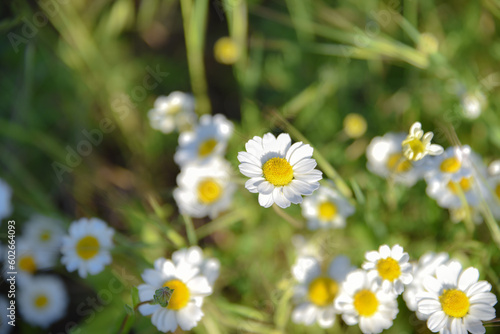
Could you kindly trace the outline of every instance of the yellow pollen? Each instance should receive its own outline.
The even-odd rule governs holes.
[[[325,306],[333,303],[333,301],[338,293],[339,287],[336,281],[327,277],[318,277],[311,282],[308,289],[308,296],[310,301],[314,304],[318,306]]]
[[[199,183],[198,188],[198,198],[201,203],[206,204],[211,204],[219,199],[222,193],[222,189],[220,185],[216,181],[212,179],[205,179]]]
[[[385,280],[391,281],[391,282],[400,277],[401,273],[401,270],[399,264],[395,259],[389,257],[385,259],[381,259],[377,261],[377,269],[380,276]]]
[[[500,183],[496,186],[495,191],[496,195],[500,201]]]
[[[345,118],[343,124],[345,133],[351,138],[358,138],[362,136],[366,131],[367,127],[367,123],[364,117],[358,114],[354,113],[349,113]]]
[[[24,271],[29,273],[32,274],[36,271],[37,267],[36,263],[32,255],[23,255],[19,261],[19,268]]]
[[[270,158],[263,166],[263,174],[265,179],[269,182],[275,186],[284,186],[289,184],[293,179],[293,171],[292,167],[286,159],[282,158]]]
[[[173,310],[180,310],[186,306],[190,299],[190,292],[186,285],[181,281],[176,279],[165,282],[162,287],[167,287],[174,290],[172,294],[169,302],[166,308]]]
[[[405,149],[409,149],[413,154],[413,160],[416,160],[416,157],[419,156],[423,155],[425,152],[425,147],[421,140],[416,138],[412,138],[406,140],[402,142],[403,147],[405,147]]]
[[[361,290],[355,294],[353,304],[355,308],[359,315],[367,317],[371,316],[377,311],[379,303],[375,294],[369,290],[365,289]]]
[[[48,299],[45,295],[41,294],[36,297],[34,302],[35,306],[35,307],[40,308],[44,308],[48,303]]]
[[[464,177],[458,182],[449,181],[447,187],[455,194],[459,194],[461,189],[464,193],[469,191],[471,189],[472,185],[472,179],[471,177],[467,178]]]
[[[204,157],[212,153],[217,144],[217,142],[215,139],[211,138],[212,139],[208,139],[202,142],[199,147],[198,153],[200,157]]]
[[[449,317],[462,318],[468,313],[470,304],[469,300],[465,293],[459,290],[455,289],[448,290],[443,290],[443,294],[439,298],[443,310]]]
[[[319,206],[319,211],[318,215],[320,219],[321,220],[326,221],[331,219],[335,217],[337,213],[337,207],[334,203],[327,201],[326,202],[322,202]]]
[[[442,172],[449,173],[456,173],[461,167],[461,163],[459,159],[455,157],[451,157],[442,161],[440,165],[440,169]]]
[[[93,236],[88,235],[84,237],[80,239],[76,246],[76,251],[78,256],[84,260],[88,260],[96,256],[99,251],[100,245],[99,246],[99,241]]]
[[[40,235],[40,240],[43,241],[47,241],[51,239],[51,235],[50,231],[47,230],[43,231]]]
[[[388,160],[387,162],[387,166],[390,171],[398,173],[402,173],[407,172],[412,169],[412,165],[410,161],[409,161],[400,153],[395,153],[390,155]]]

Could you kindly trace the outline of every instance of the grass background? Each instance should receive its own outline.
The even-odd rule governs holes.
[[[172,196],[178,169],[172,160],[178,140],[175,134],[165,135],[150,128],[146,114],[158,96],[177,90],[195,93],[200,113],[223,113],[236,124],[226,157],[233,165],[235,178],[240,185],[231,210],[216,220],[194,219],[198,244],[222,262],[221,276],[204,306],[205,316],[193,332],[200,333],[358,333],[357,326],[347,328],[339,323],[331,330],[295,325],[290,322],[292,282],[290,268],[296,258],[290,237],[300,233],[320,244],[327,259],[344,253],[359,267],[366,252],[384,244],[401,244],[414,260],[428,250],[448,252],[465,266],[474,265],[493,286],[493,292],[499,296],[500,252],[486,223],[469,230],[463,223],[453,225],[447,212],[426,196],[423,181],[410,189],[391,184],[367,171],[364,150],[372,138],[390,131],[406,131],[413,122],[422,121],[424,130],[436,132],[436,142],[446,147],[457,143],[468,144],[488,162],[498,158],[500,146],[500,75],[499,2],[494,0],[473,1],[319,1],[245,1],[241,0],[213,1],[50,0],[0,4],[0,43],[1,176],[14,188],[14,218],[22,223],[35,211],[57,217],[68,223],[80,217],[99,216],[117,230],[113,264],[100,274],[82,281],[59,265],[54,271],[65,279],[72,301],[66,318],[50,327],[52,332],[105,333],[116,333],[125,314],[124,303],[131,303],[130,289],[141,282],[140,274],[159,256],[170,256],[173,251],[188,244],[184,218],[179,216]],[[305,138],[315,147],[315,157],[324,157],[319,166],[327,176],[339,176],[353,194],[357,209],[344,230],[314,232],[295,228],[273,210],[258,207],[256,195],[245,191],[236,156],[249,138],[269,132],[290,132],[296,141]],[[85,138],[81,131],[97,129],[105,118],[116,127],[59,181],[52,163],[67,164],[68,147],[75,150]],[[233,67],[217,63],[212,52],[216,39],[230,35],[237,43],[242,56]],[[400,311],[389,333],[427,333],[425,323],[418,321],[399,298]],[[356,140],[349,139],[342,130],[343,117],[355,111],[368,119],[367,134]],[[479,118],[472,120],[463,117],[462,97],[480,91],[487,101]],[[151,90],[143,86],[150,67],[169,74]],[[156,333],[148,317],[136,316],[131,333]],[[433,35],[439,46],[437,52],[421,40],[424,33]],[[22,333],[44,333],[21,322],[15,331]],[[284,211],[302,222],[298,205]],[[120,287],[107,294],[118,280]]]

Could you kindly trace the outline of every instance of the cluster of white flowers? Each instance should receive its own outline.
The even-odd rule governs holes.
[[[444,253],[437,254],[429,253],[423,255],[417,264],[409,263],[409,256],[399,244],[392,247],[383,244],[378,250],[365,253],[366,260],[361,269],[352,267],[348,258],[344,256],[337,256],[329,265],[327,270],[323,273],[321,262],[317,255],[300,254],[292,269],[292,273],[296,281],[294,292],[296,306],[291,315],[293,322],[309,326],[316,323],[323,328],[331,328],[334,324],[338,314],[347,325],[358,325],[362,333],[379,333],[391,327],[399,311],[397,299],[402,293],[408,308],[416,313],[419,320],[427,320],[428,327],[432,332],[449,333],[468,333],[478,334],[486,332],[481,321],[493,320],[495,312],[496,297],[490,292],[492,287],[487,281],[478,281],[479,273],[477,269],[471,267],[463,271],[461,264],[454,260],[448,260],[448,255]]]

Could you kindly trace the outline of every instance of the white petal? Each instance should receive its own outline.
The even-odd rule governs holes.
[[[263,137],[262,145],[264,149],[264,151],[269,152],[279,152],[279,149],[276,137],[271,133],[266,133]]]
[[[212,293],[212,289],[207,279],[203,276],[198,276],[188,281],[187,286],[191,294],[197,296],[204,296],[208,295]]]
[[[431,315],[427,321],[427,325],[429,329],[433,332],[435,332],[439,331],[446,325],[448,317],[446,315],[443,311],[437,311]]]
[[[471,332],[473,334],[484,334],[486,331],[482,323],[479,319],[476,318],[471,316],[467,316],[464,321],[465,325],[467,331]]]
[[[239,166],[240,172],[246,176],[249,177],[261,177],[262,175],[262,168],[256,165],[255,165],[248,163],[241,163]]]
[[[249,140],[245,145],[246,151],[257,158],[259,158],[262,156],[263,152],[262,142],[262,138],[255,136],[254,138]]]
[[[265,181],[267,181],[262,177],[252,177],[252,178],[246,181],[245,184],[245,188],[251,192],[253,193],[257,193],[258,192],[257,188],[259,184]]]
[[[263,182],[262,182],[258,185],[257,189],[259,193],[267,195],[272,193],[275,188],[275,186],[270,183],[271,182],[265,181]]]
[[[179,326],[182,330],[187,331],[193,329],[201,319],[204,315],[201,309],[194,303],[190,303],[183,308],[178,311],[176,316]]]
[[[248,163],[259,166],[261,163],[260,159],[259,159],[253,155],[247,152],[239,152],[237,157],[241,164],[242,163]]]
[[[274,202],[280,207],[283,208],[285,208],[289,207],[291,203],[290,202],[284,195],[282,189],[284,187],[275,187],[272,194]]]
[[[461,274],[458,281],[458,289],[464,291],[470,287],[470,286],[478,281],[479,276],[479,272],[476,268],[470,267],[463,272]]]
[[[293,166],[293,172],[299,174],[305,174],[311,171],[315,168],[317,164],[315,160],[313,159],[303,159]]]
[[[313,153],[313,149],[310,145],[306,144],[303,144],[303,145],[296,149],[290,156],[289,163],[293,166],[299,161],[306,158],[311,158]]]
[[[463,318],[454,318],[453,320],[452,318],[450,329],[451,333],[456,334],[467,334],[466,327],[465,329],[465,325],[463,322]]]
[[[281,133],[277,138],[277,145],[281,156],[285,156],[286,152],[287,152],[291,145],[291,140],[290,135],[286,133]]]
[[[283,193],[287,200],[291,202],[291,203],[298,204],[302,202],[302,198],[300,194],[295,192],[293,187],[285,186],[283,188]]]
[[[264,207],[267,208],[271,206],[274,203],[272,193],[270,194],[264,194],[260,193],[258,197],[259,204]]]

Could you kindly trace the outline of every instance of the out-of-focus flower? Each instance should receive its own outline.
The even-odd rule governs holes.
[[[64,317],[67,310],[67,306],[69,301],[65,287],[61,279],[54,276],[41,275],[30,278],[28,283],[24,285],[22,289],[19,289],[18,294],[19,311],[23,320],[32,325],[46,328],[56,321]]]
[[[334,302],[339,291],[340,287],[348,273],[354,270],[348,258],[344,256],[338,256],[331,262],[326,273],[322,273],[319,260],[313,257],[299,257],[296,263],[292,268],[292,272],[299,285],[295,286],[294,299],[299,305],[292,311],[292,322],[307,325],[309,326],[316,322],[323,328],[328,328],[333,326],[337,312],[334,306]]]
[[[450,180],[444,180],[440,182],[433,182],[429,184],[426,191],[428,196],[436,200],[439,206],[450,209],[456,209],[463,208],[465,205],[475,207],[479,204],[480,200],[478,193],[478,188],[480,185],[474,177],[470,176],[468,177],[463,177],[457,182]],[[464,198],[466,202],[462,202]]]
[[[395,294],[386,292],[379,288],[372,278],[371,280],[366,272],[359,269],[352,272],[347,276],[342,285],[341,291],[335,302],[335,306],[338,311],[342,313],[342,318],[347,325],[354,325],[359,323],[360,330],[364,333],[379,333],[391,327],[398,313],[398,308]]]
[[[381,286],[385,292],[392,292],[399,295],[403,292],[404,286],[410,284],[412,280],[412,268],[409,262],[409,256],[400,245],[395,245],[391,248],[387,245],[380,246],[378,251],[370,251],[365,254],[366,261],[362,266],[362,268],[368,271],[368,275],[370,278],[374,278],[375,283]]]
[[[470,206],[461,206],[463,207],[455,208],[450,208],[449,210],[450,220],[454,223],[459,223],[469,218],[476,224],[480,224],[483,222],[483,218],[478,208]]]
[[[214,157],[218,156],[220,157],[224,155],[228,141],[233,131],[233,123],[227,119],[223,114],[217,114],[213,116],[209,115],[203,115],[200,119],[199,125],[195,127],[193,131],[182,132],[179,137],[179,145],[175,154],[174,159],[177,164],[182,167],[188,164],[199,163],[201,164],[209,161]]]
[[[302,214],[308,221],[308,225],[309,229],[314,230],[320,228],[343,228],[347,217],[352,215],[355,211],[354,207],[334,188],[334,182],[329,181],[318,189],[315,193],[310,196],[305,198],[302,204]]]
[[[30,242],[40,251],[49,253],[51,251],[54,255],[58,255],[62,242],[62,238],[64,234],[64,230],[60,221],[59,220],[41,215],[33,215],[26,223],[23,227],[23,236]]]
[[[229,208],[232,202],[233,195],[236,189],[236,185],[230,181],[231,168],[228,162],[220,158],[214,158],[206,164],[202,165],[188,165],[183,168],[177,178],[178,187],[174,190],[173,194],[181,213],[189,215],[193,217],[199,218],[207,216],[214,218],[221,212]]]
[[[163,307],[157,304],[155,305],[147,304],[139,306],[139,311],[144,315],[152,315],[151,322],[160,332],[175,332],[179,326],[183,331],[188,331],[195,327],[204,314],[201,308],[204,297],[212,294],[212,288],[207,278],[201,274],[199,266],[190,263],[186,261],[186,257],[181,253],[178,257],[175,263],[169,260],[162,258],[157,259],[154,264],[154,269],[146,269],[141,276],[146,284],[142,284],[138,287],[140,302],[152,300],[156,290],[164,287],[168,287],[174,291],[167,306]]]
[[[486,185],[487,183],[486,191],[483,192],[484,196],[487,200],[492,213],[496,219],[500,219],[500,161],[494,161],[489,165],[488,169],[488,173],[486,177]]]
[[[237,43],[233,39],[229,37],[222,37],[217,40],[214,46],[214,55],[216,60],[220,63],[227,65],[231,65],[235,63],[239,59],[240,53]]]
[[[195,101],[193,95],[177,91],[175,91],[167,96],[159,96],[155,101],[153,109],[149,110],[148,115],[151,127],[164,133],[168,134],[175,130],[184,131],[190,130],[195,124],[197,120],[197,117],[195,113]]]
[[[276,137],[270,133],[266,133],[263,138],[256,136],[245,144],[246,152],[238,152],[239,168],[241,173],[250,178],[244,186],[252,193],[259,193],[259,204],[264,207],[269,207],[274,203],[283,208],[289,207],[291,203],[297,204],[302,203],[302,195],[311,195],[319,186],[319,181],[322,177],[322,173],[315,169],[316,161],[312,159],[313,149],[310,145],[299,142],[292,145],[290,135],[283,133]]]
[[[433,132],[424,133],[421,127],[421,123],[417,122],[411,126],[408,136],[402,143],[403,154],[408,160],[415,161],[421,160],[423,158],[427,155],[437,155],[442,154],[444,149],[440,145],[434,144],[430,144],[433,137]]]
[[[427,161],[429,171],[426,173],[425,178],[427,183],[449,181],[459,182],[464,177],[470,177],[473,173],[473,164],[479,164],[481,159],[476,153],[474,153],[468,145],[448,147],[441,155],[427,159]]]
[[[365,133],[367,128],[367,124],[366,120],[362,115],[354,113],[350,113],[344,118],[343,125],[344,131],[348,137],[353,138],[359,138]]]
[[[466,333],[468,331],[474,334],[485,333],[482,321],[490,320],[495,318],[495,310],[493,306],[497,303],[497,298],[490,292],[492,287],[487,281],[478,281],[479,273],[476,268],[470,267],[463,271],[460,263],[456,261],[451,261],[450,263],[439,266],[436,270],[436,276],[427,276],[424,280],[424,286],[427,291],[417,294],[417,311],[428,317],[427,324],[428,328],[433,332],[450,333]]]
[[[213,285],[219,276],[220,264],[219,260],[215,258],[204,258],[203,252],[201,248],[197,246],[191,246],[193,247],[181,249],[176,251],[172,255],[172,259],[175,264],[179,264],[183,262],[189,263],[191,265],[198,268],[202,276],[206,277],[210,285]]]
[[[479,117],[482,111],[486,104],[486,98],[483,93],[479,91],[470,92],[463,95],[461,100],[464,116],[470,119],[475,119]]]
[[[61,261],[66,267],[69,272],[77,270],[81,278],[85,278],[88,273],[92,275],[100,273],[106,265],[112,262],[110,251],[113,246],[112,238],[115,230],[109,227],[105,222],[97,218],[82,218],[73,222],[69,228],[69,235],[63,237],[62,256]]]
[[[4,180],[0,179],[0,221],[5,218],[9,216],[12,212],[11,198],[12,196],[12,190],[10,187]]]

